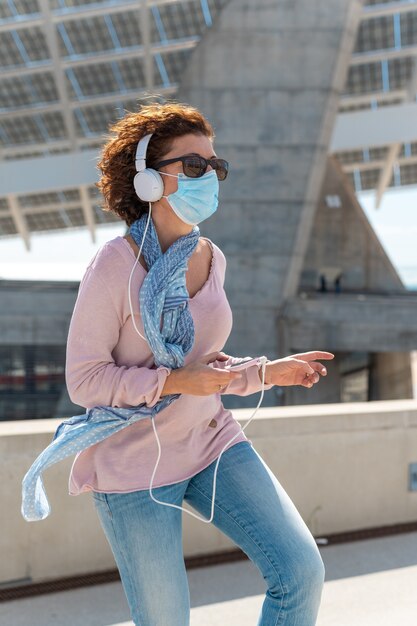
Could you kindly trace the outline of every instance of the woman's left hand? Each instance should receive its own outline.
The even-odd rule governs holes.
[[[265,371],[265,383],[282,386],[301,385],[310,388],[321,379],[319,373],[323,376],[327,375],[327,370],[321,363],[316,361],[316,359],[322,359],[329,360],[335,358],[333,353],[322,351],[308,351],[310,352],[294,354],[284,358],[268,362]]]

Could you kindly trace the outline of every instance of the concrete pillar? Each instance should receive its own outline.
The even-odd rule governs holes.
[[[327,153],[337,109],[338,97],[343,87],[360,17],[362,1],[356,0],[229,0],[192,55],[184,72],[177,99],[198,107],[213,124],[217,135],[215,142],[216,153],[230,161],[231,169],[228,179],[221,186],[219,210],[201,229],[203,235],[210,237],[221,247],[228,260],[225,287],[234,314],[234,327],[224,351],[236,355],[267,355],[270,359],[284,355],[278,341],[276,322],[283,301],[296,293],[324,173]],[[229,396],[227,405],[253,406],[257,397],[235,398]],[[272,391],[265,394],[263,405],[276,404]]]
[[[412,377],[410,353],[406,352],[391,352],[389,353],[379,353],[373,354],[371,373],[370,390],[371,391],[369,400],[391,400],[413,398],[413,384]]]

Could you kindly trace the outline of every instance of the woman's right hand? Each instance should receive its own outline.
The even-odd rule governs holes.
[[[214,367],[207,365],[217,360],[226,360],[229,358],[222,352],[213,352],[191,362],[184,367],[173,369],[167,377],[162,391],[161,396],[169,394],[186,394],[204,396],[213,394],[221,391],[220,386],[227,386],[234,378],[241,378],[242,374],[239,372],[234,372],[224,369]]]

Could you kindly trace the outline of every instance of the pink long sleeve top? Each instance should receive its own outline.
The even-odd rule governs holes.
[[[74,403],[88,409],[98,405],[129,408],[145,402],[150,408],[157,403],[170,369],[164,366],[156,368],[151,350],[135,329],[132,321],[128,295],[128,281],[136,257],[128,241],[121,235],[104,243],[95,254],[88,265],[81,281],[68,332],[65,375],[69,396]],[[219,393],[203,396],[183,394],[155,417],[155,424],[161,447],[161,457],[153,482],[155,488],[184,480],[196,474],[216,459],[225,445],[235,434],[240,433],[228,447],[248,439],[230,410],[224,408],[220,394],[250,395],[262,389],[258,365],[253,363],[241,371],[243,377],[234,379]],[[77,495],[85,491],[120,492],[148,489],[158,454],[158,447],[150,419],[143,419],[77,454],[72,465],[69,480],[69,495]],[[212,260],[207,282],[187,303],[194,323],[195,341],[192,349],[185,357],[184,366],[208,353],[222,350],[232,330],[232,313],[224,288],[226,259],[220,248],[206,237],[212,249]],[[147,271],[137,262],[131,281],[131,298],[135,322],[140,333],[145,336],[140,313],[138,293]],[[231,357],[226,361],[215,361],[213,365],[218,368],[237,361],[240,357]],[[265,391],[274,385],[265,385]]]

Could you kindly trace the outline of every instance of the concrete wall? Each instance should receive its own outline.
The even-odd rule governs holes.
[[[383,294],[402,293],[406,292],[406,288],[388,255],[372,227],[354,192],[350,181],[335,157],[328,157],[325,176],[318,200],[318,204],[301,276],[299,290],[315,290],[320,287],[319,277],[322,272],[329,277],[329,291],[334,291],[332,275],[341,272],[341,291],[363,291]],[[329,196],[338,196],[341,206],[329,206],[326,199]]]
[[[371,384],[371,394],[370,401],[376,398],[386,400],[400,398],[414,398],[410,353],[393,352],[391,353],[382,353],[374,355],[374,361],[373,374]]]
[[[327,349],[333,352],[336,350],[349,351],[390,352],[400,351],[407,352],[417,349],[417,295],[387,296],[360,294],[316,294],[301,295],[286,302],[280,316],[280,321],[283,327],[282,333],[287,345],[297,350]]]
[[[417,492],[408,492],[408,463],[417,461],[417,400],[317,405],[260,409],[245,431],[255,448],[275,474],[297,507],[314,536],[417,520]],[[50,442],[60,420],[29,420],[0,423],[0,479],[2,504],[0,512],[0,584],[14,584],[18,581],[38,581],[79,574],[96,572],[115,567],[113,557],[97,518],[90,493],[75,497],[68,495],[67,483],[73,456],[46,470],[44,482],[51,508],[51,515],[41,522],[26,522],[21,515],[21,480],[36,457]],[[185,556],[215,552],[236,547],[229,539],[214,527],[183,513]],[[250,409],[233,412],[243,427],[252,413]]]
[[[221,186],[219,211],[201,227],[202,233],[218,242],[228,259],[225,287],[234,313],[233,332],[224,350],[231,354],[266,354],[270,359],[283,355],[275,325],[281,302],[296,293],[326,165],[327,152],[337,111],[338,97],[343,88],[362,8],[361,0],[301,0],[291,2],[280,0],[230,0],[224,7],[191,56],[183,75],[177,98],[198,107],[214,125],[216,153],[231,161],[231,170],[227,180]],[[227,399],[227,406],[252,406],[251,398]],[[266,392],[263,404],[276,404],[274,393]]]

